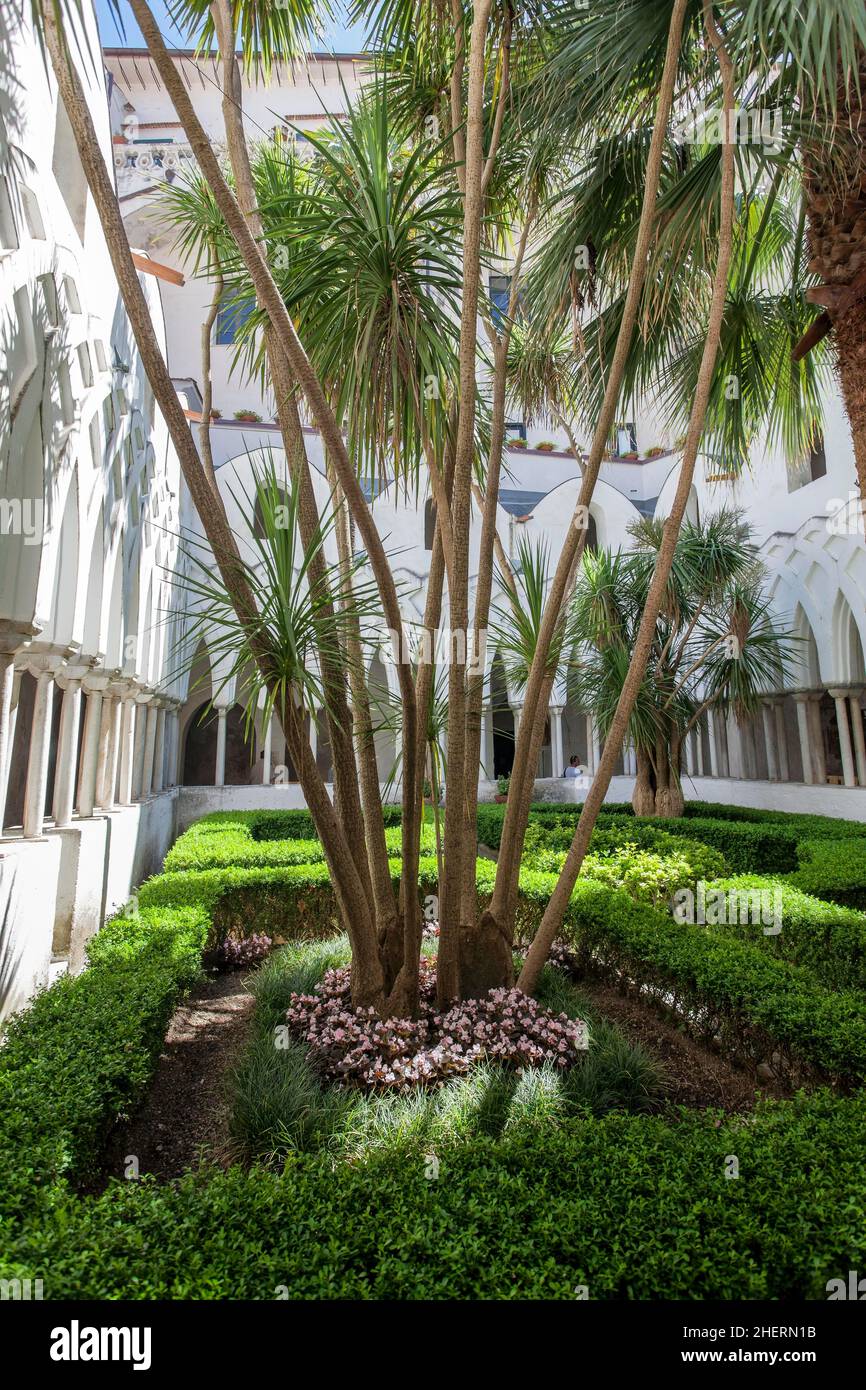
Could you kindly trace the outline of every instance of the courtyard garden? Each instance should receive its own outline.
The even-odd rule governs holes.
[[[866,827],[860,823],[689,802],[678,820],[642,820],[621,805],[605,805],[536,996],[501,988],[444,1009],[436,1003],[437,881],[434,826],[424,823],[418,891],[424,922],[419,1013],[407,1020],[352,1005],[347,976],[349,955],[322,852],[307,811],[214,814],[189,827],[128,909],[92,939],[87,969],[48,988],[11,1024],[0,1058],[0,1191],[4,1278],[43,1278],[46,1298],[184,1298],[811,1299],[866,1258],[861,1154],[866,1111]],[[573,831],[576,807],[533,807],[521,871],[515,954],[522,957],[540,922]],[[479,905],[490,895],[505,807],[479,806],[476,881]],[[389,865],[399,879],[399,810],[387,808]],[[691,892],[704,912],[685,912]]]

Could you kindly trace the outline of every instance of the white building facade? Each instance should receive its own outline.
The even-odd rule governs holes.
[[[172,655],[185,624],[175,576],[182,563],[179,535],[199,528],[163,421],[144,376],[62,107],[26,22],[5,42],[9,67],[27,80],[2,92],[0,203],[0,791],[0,1016],[15,1009],[56,971],[81,968],[85,941],[160,862],[176,831],[207,810],[303,804],[279,730],[256,720],[254,743],[244,740],[238,694],[202,641],[191,670],[179,675]],[[824,446],[793,475],[779,451],[757,451],[749,474],[697,479],[688,509],[694,518],[733,504],[744,511],[759,541],[776,610],[802,637],[800,665],[788,688],[766,699],[760,717],[743,727],[708,716],[687,746],[686,796],[866,818],[866,747],[862,704],[866,690],[866,558],[849,431],[838,395],[826,402]],[[201,401],[200,331],[214,292],[175,256],[153,193],[191,159],[176,118],[144,52],[106,49],[95,66],[80,62],[103,154],[115,173],[118,194],[154,320],[194,432]],[[512,554],[521,535],[545,537],[554,563],[579,494],[579,467],[554,428],[527,431],[515,420],[501,492],[497,527]],[[649,409],[618,427],[620,454],[604,464],[591,509],[591,542],[612,549],[629,545],[628,527],[639,515],[667,515],[680,457]],[[250,490],[254,464],[268,453],[285,473],[272,402],[232,370],[231,325],[218,321],[212,346],[214,462],[229,515],[244,532],[233,493]],[[276,71],[269,87],[251,82],[244,108],[250,138],[268,138],[276,127],[312,129],[345,108],[365,79],[359,55],[320,55]],[[429,503],[409,501],[391,484],[372,503],[411,621],[421,617],[430,558]],[[574,752],[592,775],[600,753],[599,730],[570,697],[567,678],[554,692],[537,794],[561,798],[574,789],[560,774]],[[488,796],[495,774],[509,770],[520,694],[508,688],[496,650],[487,650],[481,781]],[[214,143],[222,134],[218,74],[214,63],[181,53],[175,59]],[[309,428],[305,439],[321,501],[328,495],[320,438]],[[624,748],[610,797],[628,798],[635,760]],[[392,736],[376,735],[383,784],[395,762]],[[94,20],[85,22],[91,51],[100,54]],[[327,778],[329,752],[322,742],[316,754]],[[394,674],[378,654],[382,684]],[[472,554],[477,557],[479,518],[474,517]]]

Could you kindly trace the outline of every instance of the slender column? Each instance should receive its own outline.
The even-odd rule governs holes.
[[[228,711],[226,707],[219,707],[218,712],[217,741],[216,746],[215,787],[222,787],[225,783],[225,769],[227,718]]]
[[[111,704],[111,716],[105,784],[106,799],[104,803],[104,809],[112,809],[116,804],[116,792],[118,776],[120,744],[121,720],[121,699],[119,694],[114,693]]]
[[[78,817],[88,818],[93,816],[96,799],[96,782],[104,687],[108,679],[100,677],[89,677],[82,682],[86,697],[84,728],[78,787]]]
[[[15,680],[14,651],[0,653],[0,835],[2,835],[8,782],[8,771],[14,733],[14,725],[12,709],[13,699],[13,688]]]
[[[133,801],[133,772],[135,740],[135,710],[136,706],[134,693],[123,698],[121,709],[120,734],[120,763],[118,801],[120,805],[129,806]]]
[[[697,777],[704,777],[703,729],[700,718],[694,726]]]
[[[827,776],[823,733],[820,706],[822,697],[822,693],[812,693],[809,697],[807,706],[811,740],[814,781],[819,784],[825,784]]]
[[[267,721],[264,734],[262,779],[263,785],[269,785],[271,780],[273,729],[273,715]],[[316,730],[316,724],[311,719],[311,739]]]
[[[63,691],[53,797],[53,816],[55,828],[62,828],[70,824],[73,811],[81,697],[81,677],[62,673],[56,679]]]
[[[156,793],[162,792],[165,782],[165,727],[166,711],[164,706],[160,705],[157,709],[154,758],[153,789]]]
[[[773,709],[776,737],[776,749],[778,761],[779,776],[781,781],[787,782],[790,778],[787,741],[787,736],[784,713],[784,700],[775,700],[773,704]]]
[[[50,670],[39,670],[36,674],[36,687],[26,780],[23,820],[23,834],[25,838],[40,838],[43,832],[47,786],[54,685],[54,673]]]
[[[522,703],[515,703],[511,705],[514,724],[514,737],[516,742],[518,736],[523,709]]]
[[[719,776],[719,755],[718,750],[716,724],[714,711],[710,708],[707,713],[711,775],[714,779]]]
[[[487,765],[487,750],[489,713],[487,707],[482,705],[480,716],[480,735],[479,744],[480,760],[478,774],[479,781],[487,780],[488,776]]]
[[[106,805],[108,764],[110,760],[110,746],[112,734],[112,707],[115,701],[107,689],[103,693],[99,734],[95,794],[95,800],[97,807],[104,809]]]
[[[857,779],[860,786],[866,786],[866,737],[864,737],[864,725],[860,694],[850,694],[849,699],[851,710],[851,718],[854,750],[856,763]]]
[[[808,707],[808,696],[804,694],[795,694],[793,698],[796,706],[801,757],[803,781],[809,785],[813,784],[814,779]]]
[[[179,726],[180,712],[176,705],[172,710],[171,726],[170,765],[170,784],[173,788],[179,784]]]
[[[832,689],[828,692],[834,700],[840,744],[840,750],[843,769],[843,782],[846,787],[853,787],[857,785],[854,756],[848,714],[848,691],[841,689]]]
[[[551,726],[551,742],[552,776],[556,778],[562,777],[564,770],[564,753],[562,719],[563,706],[551,705],[549,709]]]
[[[485,736],[486,740],[485,746],[486,750],[486,757],[485,768],[488,780],[492,780],[494,767],[494,745],[493,712],[492,706],[487,706],[486,711]]]
[[[311,716],[310,721],[309,739],[311,750],[314,760],[317,756],[318,746],[318,727],[314,719]]]
[[[726,724],[728,759],[728,773],[731,778],[743,778],[742,747],[739,728],[735,714],[731,710],[728,714]]]
[[[146,733],[147,711],[147,703],[151,698],[149,694],[136,696],[135,733],[134,732],[132,791],[133,800],[138,800],[142,798],[142,792],[144,776]]]
[[[762,702],[762,719],[766,748],[768,780],[774,782],[779,780],[779,773],[776,746],[776,731],[773,701]]]
[[[153,786],[154,756],[156,739],[157,709],[155,705],[148,704],[145,728],[144,755],[142,774],[141,799],[146,799],[151,795]]]

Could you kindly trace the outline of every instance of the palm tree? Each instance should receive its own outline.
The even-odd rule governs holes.
[[[773,622],[763,588],[763,570],[746,526],[736,513],[723,511],[698,525],[686,521],[679,535],[665,597],[659,613],[644,676],[629,718],[628,734],[637,756],[637,778],[632,801],[636,815],[677,816],[683,814],[682,753],[687,736],[709,710],[742,718],[753,716],[763,695],[779,688],[789,667],[793,635]],[[578,702],[592,711],[604,736],[610,727],[629,665],[661,538],[661,524],[643,519],[630,528],[635,548],[627,552],[585,554],[571,617],[580,651],[572,678]]]

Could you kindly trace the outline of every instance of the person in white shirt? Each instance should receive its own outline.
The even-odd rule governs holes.
[[[564,771],[563,776],[567,778],[576,778],[580,776],[579,755],[573,754],[570,759],[569,765]]]

